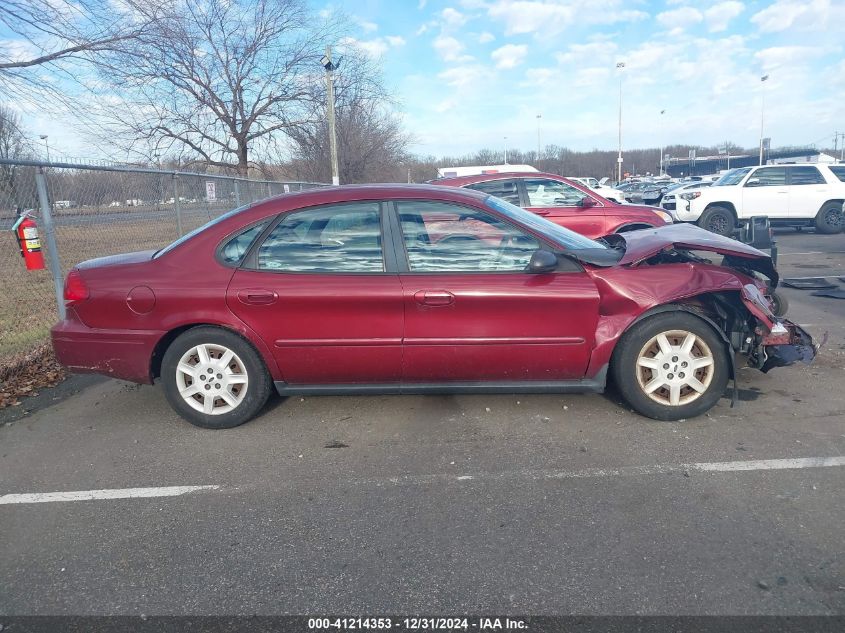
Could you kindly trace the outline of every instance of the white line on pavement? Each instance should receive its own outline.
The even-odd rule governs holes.
[[[201,485],[199,486],[179,486],[144,488],[107,489],[97,490],[41,493],[7,494],[0,496],[0,505],[9,504],[44,503],[51,502],[118,499],[162,497],[177,496],[201,490],[215,490],[220,488],[216,485]]]
[[[472,481],[522,479],[542,480],[592,478],[699,472],[728,472],[817,468],[845,466],[845,455],[844,456],[819,457],[721,462],[634,466],[614,468],[591,468],[579,470],[527,470],[507,471],[496,473],[485,472],[472,474],[448,474],[412,475],[384,478],[357,479],[354,483],[365,484],[391,484],[395,485],[410,484],[415,485],[457,481]]]
[[[799,256],[810,255],[833,254],[840,254],[845,253],[845,251],[825,251],[827,252],[819,251],[812,252],[779,252],[778,257],[789,256]]]

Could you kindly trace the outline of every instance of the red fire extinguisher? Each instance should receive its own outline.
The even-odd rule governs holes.
[[[41,248],[37,225],[28,213],[22,213],[18,220],[13,227],[17,238],[21,254],[24,259],[27,270],[37,270],[46,268],[43,254]]]

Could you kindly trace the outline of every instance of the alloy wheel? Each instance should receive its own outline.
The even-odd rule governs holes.
[[[683,330],[673,330],[660,333],[649,340],[642,348],[637,356],[636,371],[639,386],[648,397],[662,405],[679,406],[688,404],[698,399],[707,391],[713,378],[715,365],[713,355],[705,341],[694,333]]]
[[[179,393],[186,403],[194,409],[207,415],[218,415],[230,412],[242,402],[247,392],[249,380],[245,365],[237,354],[227,347],[217,344],[201,344],[187,350],[180,359],[176,369],[176,382]]]

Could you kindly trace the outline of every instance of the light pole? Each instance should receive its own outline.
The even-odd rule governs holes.
[[[505,136],[504,139],[504,164],[507,165],[508,163],[507,150],[507,136]]]
[[[618,125],[618,137],[617,182],[621,182],[622,178],[622,166],[623,162],[622,151],[622,71],[625,66],[625,62],[617,62],[616,67],[619,72],[619,102]]]
[[[326,70],[327,100],[327,112],[329,132],[330,152],[332,175],[332,185],[339,185],[339,176],[336,135],[335,120],[335,104],[333,86],[333,71],[337,69],[340,64],[340,59],[336,64],[332,62],[331,51],[331,46],[327,44],[325,53],[320,62]]]
[[[659,175],[663,175],[664,171],[663,164],[664,160],[663,159],[663,144],[661,141],[660,150],[660,156]],[[662,122],[662,116],[665,112],[665,109],[660,111],[661,119],[661,129],[663,129]]]
[[[540,165],[541,142],[540,139],[540,121],[542,117],[541,113],[536,115],[537,123],[537,166],[539,169]]]
[[[46,157],[48,164],[50,161],[49,150],[48,139],[48,135],[40,135],[40,139],[44,141],[45,145],[46,153]]]
[[[760,77],[761,84],[761,128],[760,135],[759,158],[759,165],[763,165],[763,146],[764,124],[765,95],[764,87],[762,84],[768,80],[769,75],[767,74]]]

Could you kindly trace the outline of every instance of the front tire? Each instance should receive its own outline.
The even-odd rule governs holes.
[[[706,209],[697,222],[699,226],[711,232],[724,236],[731,237],[734,231],[736,223],[733,213],[728,208],[717,206]]]
[[[625,401],[638,413],[654,419],[671,421],[699,416],[712,408],[724,393],[729,377],[729,363],[724,341],[708,323],[694,315],[679,311],[660,314],[647,318],[631,327],[619,342],[613,356],[611,371],[616,385]]]
[[[833,234],[838,233],[843,230],[843,209],[841,203],[833,202],[828,202],[823,205],[816,217],[814,223],[817,232],[824,234]]]
[[[188,330],[173,341],[165,353],[162,362],[161,376],[166,397],[173,409],[194,426],[211,429],[233,428],[247,422],[257,414],[267,402],[271,389],[270,376],[260,356],[251,344],[236,334],[216,327],[204,326]]]

